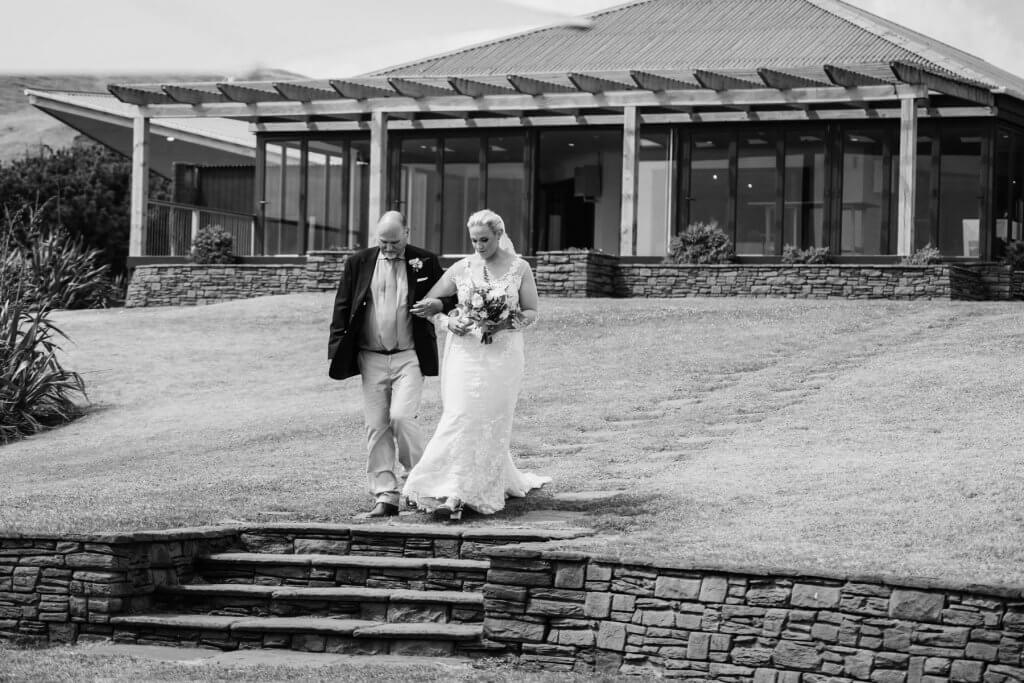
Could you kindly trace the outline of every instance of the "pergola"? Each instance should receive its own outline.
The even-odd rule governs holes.
[[[898,255],[910,254],[913,244],[918,117],[994,117],[1004,90],[904,61],[881,64],[828,64],[813,68],[761,68],[750,71],[700,70],[661,72],[640,71],[589,73],[473,75],[445,77],[364,77],[323,81],[241,82],[110,86],[109,91],[121,101],[138,107],[134,118],[132,204],[130,255],[144,255],[150,119],[218,117],[249,121],[251,132],[307,132],[368,131],[370,136],[370,225],[386,207],[389,131],[538,126],[621,125],[623,131],[620,241],[622,254],[632,253],[637,227],[637,170],[640,126],[656,124],[759,121],[803,121],[857,119],[900,119],[898,222]]]

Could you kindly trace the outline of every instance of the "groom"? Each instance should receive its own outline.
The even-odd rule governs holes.
[[[352,254],[346,262],[335,301],[329,341],[330,377],[338,380],[361,374],[367,437],[369,490],[377,501],[368,517],[397,516],[401,487],[399,462],[407,472],[418,462],[423,450],[423,435],[416,419],[420,403],[424,376],[437,376],[439,363],[434,325],[430,320],[412,315],[413,303],[423,298],[444,272],[435,254],[407,244],[409,231],[402,213],[390,210],[381,217],[376,227],[377,246]]]

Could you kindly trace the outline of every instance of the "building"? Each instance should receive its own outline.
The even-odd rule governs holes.
[[[318,81],[120,85],[109,90],[132,114],[134,174],[131,255],[137,264],[177,254],[199,222],[192,204],[162,209],[148,208],[146,171],[167,162],[153,122],[241,121],[255,135],[251,214],[233,227],[242,256],[285,257],[364,246],[379,212],[394,207],[408,214],[415,242],[449,256],[469,251],[464,218],[484,205],[502,214],[520,251],[528,255],[572,248],[596,249],[624,260],[660,260],[672,235],[693,222],[715,222],[732,237],[742,262],[778,261],[784,246],[829,246],[837,261],[887,263],[931,243],[949,260],[984,261],[998,257],[1008,240],[1024,238],[1024,80],[978,58],[836,0],[641,0],[590,15],[590,26],[539,29],[357,77]],[[36,105],[46,109],[55,94],[32,92]],[[180,162],[206,163],[183,153]]]

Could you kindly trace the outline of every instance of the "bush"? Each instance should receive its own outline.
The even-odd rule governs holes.
[[[24,207],[13,213],[9,209],[5,210],[3,230],[10,240],[7,258],[10,275],[18,278],[22,297],[30,307],[47,310],[56,308],[73,309],[105,307],[118,298],[115,285],[110,275],[110,266],[101,262],[102,254],[100,250],[87,247],[83,236],[72,237],[62,226],[43,226],[44,205],[35,208]]]
[[[1024,270],[1024,241],[1018,240],[1012,240],[1007,244],[1003,258],[1003,262],[1013,270]]]
[[[716,222],[706,223],[699,222],[690,225],[671,240],[667,261],[674,263],[703,264],[730,263],[735,259],[735,253],[731,240],[718,226]]]
[[[130,191],[131,164],[129,159],[100,145],[87,144],[53,152],[31,155],[6,163],[0,162],[0,209],[34,204],[41,199],[48,200],[41,208],[43,223],[62,226],[74,237],[82,237],[89,248],[101,250],[100,262],[110,265],[113,273],[126,273],[129,237]],[[170,199],[170,182],[150,172],[150,199]]]
[[[232,251],[233,247],[233,238],[231,234],[223,230],[218,226],[211,226],[200,229],[193,240],[191,252],[192,261],[198,264],[227,264],[236,262]]]
[[[10,267],[21,259],[7,234],[0,236],[0,370],[0,444],[7,443],[22,435],[35,433],[47,427],[69,421],[81,413],[81,409],[76,399],[85,397],[84,383],[78,374],[64,369],[57,360],[56,354],[59,349],[55,339],[66,336],[49,321],[47,310],[34,305],[22,284],[20,266]]]
[[[941,251],[930,243],[916,250],[910,256],[904,256],[901,260],[901,264],[906,265],[931,265],[940,263],[942,259]]]
[[[826,246],[822,247],[810,247],[807,249],[800,249],[792,245],[784,245],[781,259],[783,263],[790,264],[825,264],[833,262],[830,247]]]

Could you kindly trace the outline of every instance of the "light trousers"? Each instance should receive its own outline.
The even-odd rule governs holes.
[[[367,468],[369,491],[378,501],[398,506],[402,487],[402,468],[407,473],[420,459],[424,446],[423,432],[416,421],[424,382],[415,349],[389,355],[365,351],[359,351],[358,360],[362,381],[368,454]]]

